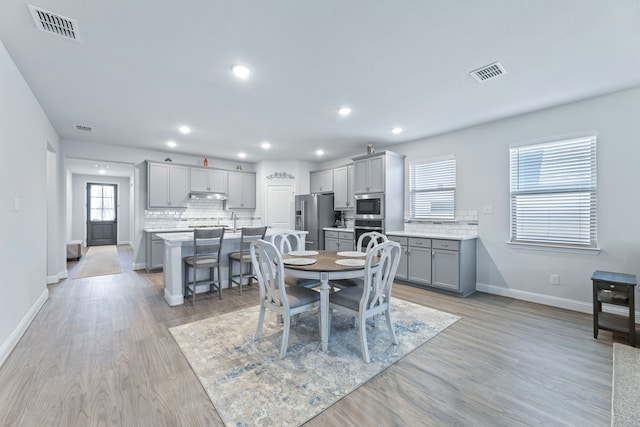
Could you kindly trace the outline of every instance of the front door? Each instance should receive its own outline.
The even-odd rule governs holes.
[[[114,184],[107,184],[87,183],[87,246],[109,245],[113,245],[117,244],[117,186]]]

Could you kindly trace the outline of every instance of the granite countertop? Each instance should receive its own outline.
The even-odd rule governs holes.
[[[417,232],[395,231],[391,231],[386,233],[388,235],[404,237],[414,237],[435,239],[456,240],[460,241],[465,240],[477,239],[479,237],[476,235],[469,235],[447,234],[423,233]]]
[[[326,227],[322,229],[326,231],[335,231],[350,232],[354,232],[354,229],[352,228],[340,227]]]

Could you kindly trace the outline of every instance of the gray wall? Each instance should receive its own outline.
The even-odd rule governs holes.
[[[56,162],[59,146],[58,138],[46,115],[0,41],[0,138],[4,152],[0,174],[0,195],[2,218],[0,225],[2,240],[0,267],[3,275],[0,287],[0,365],[4,361],[48,296],[47,284],[48,268],[48,246],[61,252],[58,256],[52,256],[49,263],[51,271],[57,276],[65,267],[60,266],[63,246],[60,242],[59,226],[52,230],[47,226],[49,215],[51,225],[60,225],[58,205],[48,206],[48,176],[57,177]],[[20,205],[17,211],[13,205],[17,198]],[[47,154],[48,146],[52,157]]]
[[[129,178],[119,177],[105,177],[101,176],[72,174],[72,192],[71,196],[72,200],[71,221],[71,240],[82,240],[86,246],[86,187],[87,183],[99,183],[116,184],[118,189],[117,231],[118,235],[118,244],[129,244],[132,240],[132,226],[131,222],[132,214],[132,210],[130,200],[130,188],[132,184]]]
[[[457,157],[457,210],[477,210],[479,214],[479,235],[477,257],[477,275],[478,289],[494,293],[587,312],[591,310],[591,274],[598,269],[640,275],[640,189],[640,168],[638,164],[640,157],[640,89],[636,88],[493,122],[417,141],[386,147],[390,150],[406,155],[407,184],[409,162],[453,154]],[[597,132],[598,245],[602,250],[598,253],[517,247],[509,244],[509,149],[512,145],[556,139]],[[561,285],[550,285],[549,274],[559,274]],[[494,214],[483,214],[483,205],[492,205]],[[408,192],[404,209],[408,209]]]

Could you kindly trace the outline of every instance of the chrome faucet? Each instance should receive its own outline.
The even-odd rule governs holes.
[[[231,218],[233,221],[233,232],[235,233],[237,230],[237,215],[234,211],[233,213],[232,211]]]

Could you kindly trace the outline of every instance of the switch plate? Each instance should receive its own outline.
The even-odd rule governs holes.
[[[491,205],[484,205],[483,208],[483,213],[486,214],[493,214],[493,206]]]
[[[550,277],[550,284],[555,285],[559,285],[559,275],[555,274],[551,274]]]
[[[14,200],[14,212],[19,212],[21,207],[20,200],[19,198],[15,197]]]

